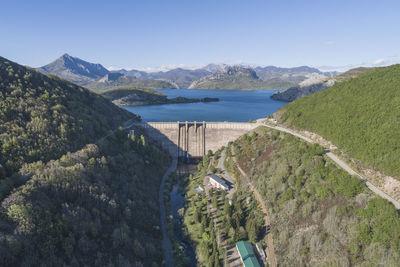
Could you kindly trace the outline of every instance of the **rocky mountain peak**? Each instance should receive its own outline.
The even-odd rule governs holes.
[[[110,72],[100,64],[91,63],[83,60],[79,58],[70,56],[70,55],[66,53],[54,61],[38,69],[43,73],[51,73],[56,75],[60,77],[71,81],[78,84],[83,85],[96,80],[105,76]]]
[[[229,75],[231,76],[236,75],[243,75],[248,76],[252,78],[258,79],[258,77],[256,73],[253,69],[245,67],[238,65],[234,65],[232,66],[228,66],[224,67],[221,71],[216,73],[216,74]]]

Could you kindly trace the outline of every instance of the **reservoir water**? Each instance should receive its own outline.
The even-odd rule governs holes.
[[[225,121],[246,122],[252,119],[264,118],[273,113],[286,104],[285,102],[278,101],[270,99],[270,96],[278,90],[255,90],[251,91],[237,90],[210,90],[176,89],[165,89],[157,91],[164,93],[170,98],[181,96],[189,98],[204,98],[206,97],[219,98],[219,102],[196,103],[180,104],[151,105],[147,106],[125,106],[127,110],[140,115],[143,121],[216,121]]]

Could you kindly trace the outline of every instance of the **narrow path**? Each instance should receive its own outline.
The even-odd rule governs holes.
[[[257,189],[254,187],[246,173],[244,172],[237,162],[236,158],[234,156],[233,159],[235,162],[237,167],[242,175],[246,180],[256,199],[260,204],[263,212],[265,224],[266,226],[270,225],[270,221],[268,216],[268,212],[263,199]],[[268,264],[272,267],[276,267],[277,265],[277,260],[274,248],[273,240],[272,235],[271,233],[267,233],[266,236],[267,246],[266,251]]]
[[[390,196],[365,179],[364,177],[355,171],[347,164],[336,156],[336,155],[329,151],[327,151],[326,154],[329,158],[333,161],[341,168],[351,175],[359,177],[372,192],[386,199],[390,202],[399,210],[400,210],[400,202],[394,199]],[[279,126],[274,126],[260,123],[259,125],[262,126],[281,131],[285,132],[300,138],[309,143],[317,143],[312,140],[290,129]]]
[[[160,217],[161,221],[161,228],[163,239],[163,245],[165,256],[166,262],[166,266],[170,267],[174,266],[173,261],[172,245],[168,235],[167,225],[166,214],[164,199],[164,193],[165,183],[171,173],[176,169],[177,165],[177,159],[178,158],[174,157],[172,163],[164,174],[160,185],[159,194]]]

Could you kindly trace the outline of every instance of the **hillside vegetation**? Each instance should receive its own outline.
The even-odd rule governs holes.
[[[400,154],[400,64],[387,67],[376,68],[365,73],[356,78],[347,80],[325,90],[300,99],[285,106],[277,113],[278,121],[290,126],[309,130],[317,133],[347,152],[352,157],[369,166],[400,179],[400,166],[399,162]]]
[[[20,182],[26,179],[15,174],[24,164],[39,161],[46,161],[60,157],[64,153],[82,148],[85,144],[93,142],[128,119],[134,117],[134,115],[120,109],[102,97],[74,84],[53,76],[46,76],[33,69],[29,69],[0,57],[0,180],[0,197],[4,196],[12,187],[15,182]]]
[[[213,155],[209,152],[198,165],[198,172],[185,178],[184,185],[186,190],[185,199],[186,204],[183,210],[183,228],[186,238],[195,250],[198,262],[198,266],[224,266],[227,262],[227,258],[228,250],[234,250],[235,243],[241,240],[248,240],[261,246],[265,245],[262,241],[265,235],[264,226],[263,215],[257,202],[252,196],[250,189],[243,183],[232,195],[228,197],[225,191],[218,191],[210,190],[201,194],[195,191],[195,187],[204,187],[204,177],[213,172],[222,177],[221,173],[216,168],[222,149]]]
[[[134,135],[117,126],[129,119],[139,118],[119,108],[103,97],[71,83],[52,76],[47,76],[0,57],[0,191],[0,266],[160,266],[163,260],[158,203],[158,192],[162,174],[170,160],[169,155],[137,128]],[[100,138],[109,135],[106,139]]]
[[[249,176],[253,184],[265,201],[271,221],[271,231],[278,260],[279,266],[397,266],[400,261],[400,217],[395,207],[385,200],[372,194],[358,178],[352,177],[342,170],[337,168],[324,154],[324,149],[317,145],[310,145],[290,135],[266,128],[257,128],[253,134],[243,136],[230,145],[234,157],[238,159],[240,165]],[[230,160],[231,172],[238,173],[232,160]],[[244,184],[238,183],[240,187]]]
[[[88,145],[75,153],[68,153],[59,159],[46,163],[38,162],[25,165],[21,170],[29,181],[17,189],[1,203],[0,224],[0,266],[160,266],[163,258],[162,241],[159,218],[158,191],[162,174],[170,158],[160,147],[153,144],[143,136],[135,138],[129,137],[126,131],[118,131],[115,136],[110,137],[99,145]]]

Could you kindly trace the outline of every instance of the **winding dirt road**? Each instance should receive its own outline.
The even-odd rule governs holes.
[[[268,212],[263,199],[258,191],[253,185],[251,181],[247,175],[242,169],[237,162],[236,158],[234,156],[233,159],[235,162],[238,169],[242,175],[246,180],[256,199],[260,204],[263,212],[264,217],[265,225],[266,226],[270,225],[270,221],[268,216]],[[274,248],[273,238],[271,233],[267,233],[266,238],[267,245],[266,252],[267,257],[268,265],[272,267],[276,267],[277,265],[277,260]]]
[[[362,176],[351,168],[351,167],[342,160],[336,156],[336,155],[329,151],[327,151],[326,154],[329,158],[333,161],[341,168],[351,175],[356,176],[361,179],[370,190],[374,193],[386,199],[390,202],[399,210],[400,210],[400,202],[395,200],[390,196],[375,186]],[[280,131],[285,132],[300,138],[305,141],[309,143],[317,143],[315,142],[309,138],[302,135],[290,129],[280,126],[274,126],[266,124],[258,123],[259,125]]]

